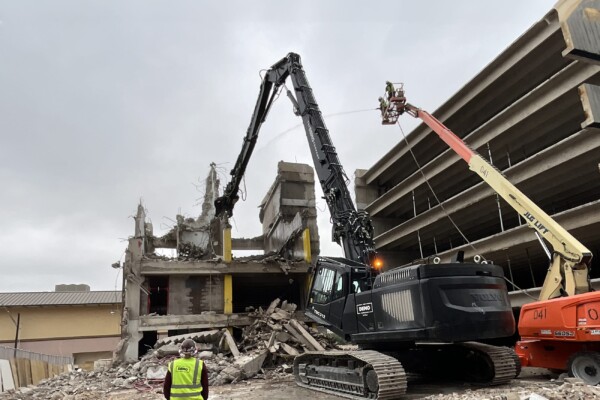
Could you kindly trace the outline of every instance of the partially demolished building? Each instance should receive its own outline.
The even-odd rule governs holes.
[[[201,215],[196,219],[177,216],[177,224],[166,235],[155,237],[151,223],[147,222],[144,208],[140,203],[135,218],[135,231],[129,242],[123,267],[124,282],[122,336],[117,352],[120,359],[131,361],[139,357],[160,338],[208,328],[242,327],[251,323],[247,313],[257,306],[267,307],[275,297],[302,305],[308,289],[310,261],[319,254],[319,238],[317,228],[313,169],[309,165],[280,162],[275,180],[260,206],[260,218],[263,234],[254,238],[231,238],[231,228],[227,222],[215,217],[214,201],[219,195],[219,183],[214,163],[206,180],[206,189]],[[232,250],[248,250],[263,251],[265,255],[236,258],[232,257]],[[156,249],[176,249],[177,256],[171,258],[157,254]]]

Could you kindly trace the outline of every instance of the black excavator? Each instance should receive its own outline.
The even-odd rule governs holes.
[[[356,210],[347,187],[348,179],[340,162],[298,54],[290,53],[266,71],[261,84],[259,96],[241,151],[223,195],[215,201],[217,216],[230,217],[238,197],[239,187],[262,125],[274,101],[284,87],[293,105],[295,114],[302,118],[317,175],[331,214],[333,240],[343,247],[345,258],[318,257],[313,272],[312,286],[305,308],[305,316],[361,348],[354,351],[305,352],[294,359],[294,375],[297,385],[354,399],[397,399],[406,392],[408,377],[425,375],[484,385],[497,385],[506,383],[520,374],[520,363],[512,349],[476,342],[511,336],[515,331],[515,322],[509,299],[502,268],[485,262],[465,262],[459,253],[453,263],[439,263],[439,259],[382,272],[374,244],[372,223],[368,213]],[[288,76],[292,81],[293,92],[284,85]]]

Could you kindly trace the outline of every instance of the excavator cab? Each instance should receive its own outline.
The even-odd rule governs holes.
[[[355,309],[355,294],[369,292],[372,287],[372,279],[369,273],[368,267],[363,264],[342,258],[330,258],[320,257],[314,271],[312,285],[306,308],[306,313],[309,317],[342,337],[349,339],[349,335],[358,331]]]

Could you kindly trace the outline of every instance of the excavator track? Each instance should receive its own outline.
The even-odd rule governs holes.
[[[475,382],[483,385],[494,386],[506,384],[519,375],[521,368],[520,362],[513,349],[506,347],[495,346],[474,342],[467,342],[460,345],[472,351],[471,355],[478,357],[483,357],[485,363],[490,369],[490,373],[493,373],[493,377],[489,376],[487,381]]]
[[[310,389],[333,394],[351,399],[377,399],[381,400],[396,399],[406,393],[407,385],[407,376],[400,362],[391,356],[371,350],[345,352],[341,351],[315,352],[307,352],[296,357],[294,361],[294,375],[297,385]]]
[[[457,381],[482,386],[494,386],[508,383],[519,375],[521,365],[512,348],[502,347],[475,342],[463,342],[465,343],[447,344],[422,343],[404,351],[386,353],[400,361],[407,372],[418,374],[428,379],[438,381]]]

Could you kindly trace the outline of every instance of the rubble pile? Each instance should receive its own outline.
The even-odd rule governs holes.
[[[321,334],[315,329],[293,318],[297,305],[276,299],[271,304],[266,310],[259,309],[249,314],[257,319],[243,330],[243,339],[239,347],[245,352],[256,349],[267,348],[275,359],[280,358],[288,360],[305,351],[321,351],[339,348],[331,337]]]
[[[533,381],[514,380],[508,385],[495,388],[490,388],[475,390],[469,390],[459,393],[432,395],[423,398],[429,400],[600,400],[600,387],[587,385],[580,378],[565,378],[564,381],[532,382]]]
[[[255,318],[255,322],[243,329],[242,340],[238,346],[240,354],[234,355],[235,361],[221,372],[215,380],[215,384],[222,384],[250,378],[260,373],[269,377],[275,374],[288,374],[292,372],[293,359],[297,355],[307,351],[321,351],[338,348],[333,339],[322,334],[293,317],[297,305],[275,299],[265,311],[261,308],[251,311],[249,315]]]
[[[238,345],[227,329],[204,331],[168,337],[160,340],[136,363],[113,366],[110,361],[96,363],[94,372],[77,369],[52,379],[42,381],[36,386],[21,388],[14,393],[9,392],[0,394],[0,400],[9,399],[31,400],[32,399],[71,400],[87,398],[87,393],[95,393],[95,396],[128,389],[137,389],[142,393],[156,394],[162,392],[162,384],[168,369],[168,363],[179,356],[179,344],[189,338],[196,342],[198,351],[197,357],[204,360],[209,376],[210,386],[232,383],[258,376],[264,378],[280,377],[292,373],[293,357],[308,350],[325,350],[337,348],[333,340],[293,317],[297,305],[276,299],[266,310],[260,308],[249,313],[256,320],[243,330],[241,340]]]
[[[71,372],[62,374],[54,378],[43,380],[36,386],[31,386],[19,388],[15,391],[10,391],[0,394],[0,399],[5,400],[31,400],[35,399],[54,400],[72,400],[95,399],[100,398],[99,396],[121,390],[134,388],[141,384],[141,380],[137,373],[132,373],[132,366],[127,367],[118,367],[100,371],[93,371],[91,372],[78,369]],[[146,388],[141,390],[150,392],[153,388],[149,383]],[[140,393],[140,399],[146,398]],[[139,364],[137,367],[139,372]]]

